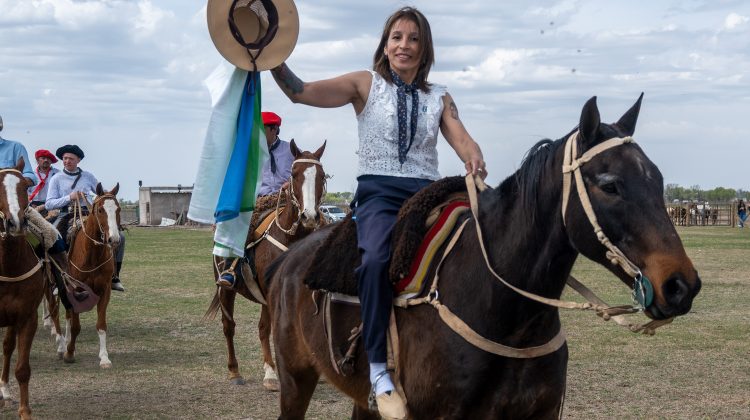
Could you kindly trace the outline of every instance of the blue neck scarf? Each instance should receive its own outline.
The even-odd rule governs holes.
[[[416,133],[419,104],[418,90],[417,83],[406,84],[392,69],[389,69],[393,81],[397,87],[397,110],[399,138],[398,143],[398,148],[399,162],[403,165]],[[406,94],[411,94],[412,100],[410,136],[407,143],[407,117]]]
[[[281,143],[280,139],[277,138],[275,142],[271,145],[269,149],[270,163],[271,172],[275,175],[277,171],[277,167],[275,159],[273,152],[276,148],[278,148]]]

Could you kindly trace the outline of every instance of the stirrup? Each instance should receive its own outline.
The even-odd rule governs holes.
[[[236,276],[233,270],[227,270],[220,273],[219,277],[216,282],[218,286],[230,289],[234,287]]]
[[[235,269],[239,258],[235,258],[232,262],[228,268],[220,272],[218,277],[216,281],[216,285],[228,289],[232,289],[235,285],[236,276]]]

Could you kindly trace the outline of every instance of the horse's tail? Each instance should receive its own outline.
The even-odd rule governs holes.
[[[217,287],[211,303],[210,303],[209,307],[204,315],[202,319],[204,321],[211,320],[215,319],[219,311],[222,307],[220,299],[220,287]]]

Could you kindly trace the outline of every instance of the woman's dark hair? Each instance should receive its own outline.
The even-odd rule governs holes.
[[[434,52],[431,31],[429,23],[424,15],[414,7],[405,7],[398,10],[394,13],[386,20],[380,42],[373,57],[373,70],[390,83],[394,83],[390,73],[390,65],[387,57],[384,51],[393,25],[400,19],[406,19],[415,23],[418,29],[419,45],[420,54],[418,71],[415,80],[419,89],[425,92],[429,92],[430,88],[430,83],[426,82],[431,68],[434,64]]]

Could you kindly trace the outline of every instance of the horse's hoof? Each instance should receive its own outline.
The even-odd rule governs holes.
[[[63,352],[59,352],[57,353],[58,359],[59,360],[63,360],[64,353]]]
[[[74,363],[75,361],[75,357],[66,353],[63,356],[63,361],[66,363]]]
[[[263,380],[263,385],[266,390],[275,392],[279,391],[279,383],[277,379],[268,378]]]
[[[233,385],[245,385],[246,383],[246,382],[243,377],[238,377],[236,378],[231,378],[230,380],[230,384]]]
[[[113,368],[112,367],[112,363],[110,362],[106,362],[104,363],[100,363],[100,368],[107,369]]]

